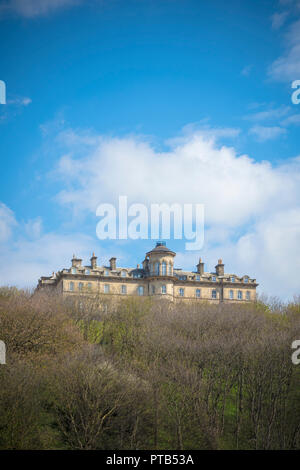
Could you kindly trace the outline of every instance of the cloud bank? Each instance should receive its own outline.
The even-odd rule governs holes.
[[[169,147],[162,151],[156,150],[149,141],[140,137],[132,136],[121,138],[90,135],[77,133],[71,130],[60,133],[58,140],[65,148],[65,152],[59,160],[52,176],[62,184],[63,188],[56,196],[56,201],[71,210],[74,215],[94,213],[100,203],[107,202],[117,204],[118,195],[127,195],[129,202],[154,203],[203,203],[205,207],[206,239],[204,251],[209,256],[226,258],[230,269],[256,276],[263,285],[263,289],[270,293],[279,293],[285,297],[298,293],[299,283],[297,278],[300,267],[299,249],[300,239],[300,158],[295,158],[275,167],[266,161],[257,162],[246,155],[238,155],[234,148],[219,144],[220,131],[206,131],[195,131],[168,141]],[[191,259],[196,257],[196,253],[190,253]]]
[[[48,177],[61,188],[54,196],[55,203],[66,209],[66,220],[78,220],[78,227],[84,227],[84,220],[95,220],[95,212],[98,205],[105,202],[117,204],[119,195],[126,195],[129,203],[200,203],[205,205],[205,244],[201,252],[178,253],[177,265],[192,270],[199,255],[204,256],[210,270],[218,258],[223,257],[228,272],[235,272],[256,277],[261,286],[261,291],[287,298],[299,293],[300,247],[300,156],[275,167],[266,161],[257,162],[246,155],[239,155],[233,147],[219,143],[220,136],[236,134],[231,131],[196,131],[191,127],[187,132],[167,142],[163,151],[155,148],[148,139],[140,136],[110,137],[83,132],[76,132],[71,129],[59,133],[54,141],[55,152],[61,154]],[[3,261],[0,276],[0,283],[20,284],[25,278],[35,284],[39,277],[68,264],[73,251],[88,259],[94,248],[95,233],[86,234],[83,230],[68,235],[56,233],[44,233],[41,218],[26,222],[22,230],[16,234],[18,224],[12,211],[2,203],[0,213],[0,250]],[[134,259],[133,263],[142,261]]]

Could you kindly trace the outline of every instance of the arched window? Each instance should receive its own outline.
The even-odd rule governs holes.
[[[248,277],[245,277],[244,280],[245,283],[248,283]]]
[[[88,269],[86,269],[85,272],[86,275],[90,275],[90,270]]]
[[[74,274],[76,274],[76,268],[74,267],[71,268],[71,273]]]
[[[246,293],[246,300],[250,300],[250,293],[248,290]]]
[[[172,265],[173,264],[169,263],[169,276],[172,276]]]
[[[231,290],[229,292],[229,297],[230,299],[234,299],[234,292],[235,291]]]
[[[212,276],[212,281],[215,282],[216,282],[216,276]]]
[[[162,264],[162,274],[164,277],[167,273],[166,271],[167,269],[167,265],[165,261],[163,261]]]
[[[166,285],[162,285],[161,290],[162,294],[166,294],[167,290],[166,292]]]
[[[242,300],[243,297],[242,292],[240,289],[238,292],[238,299],[241,300]]]
[[[161,263],[157,262],[155,264],[155,274],[158,275],[160,274],[160,264]]]
[[[231,277],[231,282],[234,283],[235,282],[235,278],[233,277]]]
[[[201,297],[201,290],[200,289],[196,289],[196,297],[199,298]]]
[[[83,283],[81,282],[79,282],[79,289],[80,291],[83,290]]]
[[[124,277],[126,277],[126,271],[124,270],[121,271],[121,276]]]
[[[70,291],[74,291],[74,282],[71,281],[69,285],[69,289]]]
[[[180,288],[179,291],[179,296],[183,297],[184,295],[184,288]]]
[[[143,296],[144,294],[144,287],[142,286],[138,286],[138,294],[139,296]]]
[[[214,288],[212,291],[212,299],[216,299],[217,297],[217,292]]]

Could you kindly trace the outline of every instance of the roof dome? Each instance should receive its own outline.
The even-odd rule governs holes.
[[[177,254],[171,250],[167,247],[165,242],[161,241],[158,241],[156,244],[155,248],[154,248],[146,254],[149,255],[152,253],[168,253],[171,255],[175,256]]]

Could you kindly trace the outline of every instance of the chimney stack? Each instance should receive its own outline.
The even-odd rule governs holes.
[[[90,257],[91,267],[92,269],[96,269],[97,265],[97,256],[96,258],[94,251],[91,258]]]
[[[221,258],[220,260],[219,258],[218,263],[215,267],[217,276],[224,276],[224,265]]]
[[[116,259],[117,258],[113,257],[109,260],[110,264],[110,269],[112,270],[116,270]]]
[[[73,257],[71,261],[72,263],[72,267],[80,267],[82,262],[82,259],[78,258],[75,257],[75,254],[73,254]]]
[[[201,258],[199,258],[199,263],[197,265],[197,272],[201,275],[203,275],[204,271],[204,263],[203,263]]]

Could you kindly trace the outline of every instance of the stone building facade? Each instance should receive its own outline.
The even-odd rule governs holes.
[[[225,273],[223,261],[219,259],[214,272],[204,272],[204,264],[200,258],[195,271],[185,271],[174,267],[175,252],[168,248],[164,242],[157,242],[155,247],[147,253],[141,267],[131,268],[117,267],[116,258],[112,257],[109,262],[109,266],[97,266],[97,257],[93,254],[88,265],[82,266],[82,259],[73,256],[70,268],[63,269],[49,277],[41,277],[38,283],[37,290],[54,291],[65,296],[84,294],[88,295],[97,294],[104,294],[122,296],[152,296],[158,298],[166,298],[172,301],[188,300],[207,301],[215,303],[224,302],[247,302],[256,300],[256,280],[246,275],[242,276]]]

